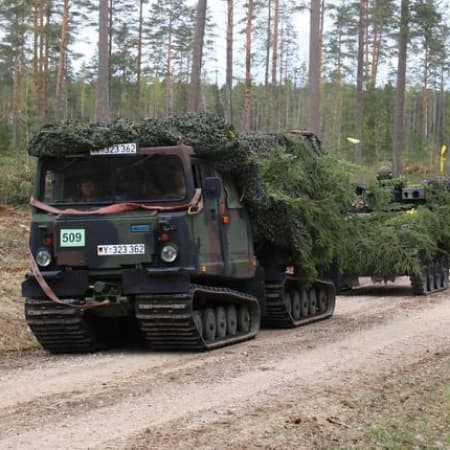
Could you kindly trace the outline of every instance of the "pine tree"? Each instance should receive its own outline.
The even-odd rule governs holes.
[[[394,125],[393,156],[393,166],[392,171],[394,176],[399,176],[402,172],[402,155],[404,143],[404,104],[406,80],[407,47],[409,39],[409,0],[401,0],[401,7],[400,28],[398,46],[398,59],[397,78],[395,104]]]
[[[203,54],[204,40],[206,21],[207,0],[199,0],[197,7],[196,22],[194,43],[193,50],[193,56],[191,78],[191,82],[188,99],[188,111],[193,111],[195,112],[199,110],[200,99],[202,58]]]
[[[109,24],[110,10],[108,0],[99,0],[99,30],[98,53],[98,72],[96,96],[96,104],[95,119],[99,122],[105,122],[109,120],[110,116],[110,75],[110,48],[109,41],[110,37]]]
[[[31,6],[29,1],[24,0],[20,1],[4,0],[0,5],[0,29],[3,34],[2,42],[0,44],[0,62],[2,69],[2,77],[4,81],[3,87],[8,86],[10,110],[8,112],[10,119],[11,140],[10,145],[14,150],[17,147],[20,136],[20,123],[23,111],[23,79],[26,75],[26,69],[25,65],[27,48],[26,45],[26,38],[27,34],[30,29],[29,16],[31,12]],[[8,94],[2,89],[2,95]]]

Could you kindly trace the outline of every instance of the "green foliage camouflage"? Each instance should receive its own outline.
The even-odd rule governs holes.
[[[249,210],[257,246],[269,243],[290,253],[298,274],[308,281],[318,274],[316,269],[329,266],[337,257],[336,243],[345,226],[345,210],[351,202],[352,192],[344,171],[336,170],[337,162],[329,157],[317,157],[320,153],[319,143],[314,136],[296,133],[276,134],[248,134],[239,136],[231,126],[215,116],[204,114],[185,114],[170,118],[165,121],[149,120],[139,123],[120,121],[107,125],[58,124],[45,126],[29,143],[28,152],[34,156],[63,156],[87,153],[92,149],[104,148],[117,143],[136,142],[141,146],[170,145],[182,142],[193,147],[197,156],[210,162],[225,176],[233,179],[240,191],[244,202]]]
[[[392,279],[399,275],[415,275],[420,276],[421,266],[441,254],[447,254],[450,250],[450,196],[447,183],[426,183],[427,193],[427,203],[419,206],[392,202],[391,192],[386,187],[372,186],[371,191],[378,200],[371,205],[376,209],[369,214],[355,214],[348,217],[345,238],[340,244],[340,267],[343,272],[361,275],[367,275],[386,280]],[[402,178],[401,183],[406,186],[408,181]]]
[[[426,206],[416,208],[413,215],[401,209],[392,213],[392,198],[390,189],[371,187],[374,212],[369,215],[351,215],[348,210],[355,196],[349,179],[348,166],[327,155],[321,155],[317,140],[312,136],[297,133],[265,134],[254,133],[238,135],[232,127],[216,116],[205,114],[185,114],[172,117],[164,121],[150,120],[136,123],[119,120],[109,125],[58,124],[45,126],[30,142],[28,150],[32,156],[60,156],[87,153],[92,149],[104,148],[117,143],[134,142],[141,146],[173,145],[182,142],[193,147],[197,156],[208,160],[223,175],[234,180],[250,213],[256,244],[261,247],[268,243],[290,253],[297,274],[308,282],[335,263],[343,272],[370,275],[390,280],[397,275],[418,273],[422,262],[432,258],[436,253],[450,250],[450,199],[446,189],[435,189]]]

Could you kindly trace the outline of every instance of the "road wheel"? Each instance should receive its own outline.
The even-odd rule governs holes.
[[[322,314],[323,313],[327,310],[328,301],[327,294],[325,290],[326,289],[320,289],[318,295],[318,304],[319,310]]]
[[[443,287],[442,282],[442,266],[441,259],[437,257],[434,261],[434,275],[435,287],[436,289],[440,289]]]
[[[435,282],[434,263],[432,262],[431,261],[428,265],[428,283],[429,291],[431,292],[435,290]]]
[[[227,330],[227,324],[225,308],[222,306],[220,306],[216,308],[216,315],[217,333],[217,337],[219,338],[223,338],[226,336]]]
[[[200,336],[204,335],[203,334],[203,328],[202,317],[200,311],[194,311],[193,316],[194,323],[199,332]]]
[[[290,294],[291,293],[285,292],[284,295],[284,301],[286,309],[289,314],[292,312],[292,298]]]
[[[307,317],[309,314],[309,297],[307,291],[304,289],[302,289],[301,294],[301,313],[302,317]]]
[[[449,284],[449,272],[448,261],[447,256],[443,256],[442,258],[441,256],[442,276],[443,288],[447,289]]]
[[[202,318],[204,334],[204,338],[208,341],[213,341],[216,337],[217,327],[215,314],[213,308],[205,308],[202,312]]]
[[[238,314],[238,328],[240,331],[247,332],[250,330],[250,316],[248,308],[246,305],[242,305],[239,307]]]
[[[228,305],[226,312],[228,334],[232,336],[234,336],[237,332],[237,313],[235,305],[232,304]]]
[[[423,293],[427,294],[429,291],[429,282],[428,269],[428,265],[425,264],[422,268],[422,274],[421,274],[423,289]]]
[[[292,315],[294,319],[295,320],[299,320],[301,316],[301,299],[299,289],[298,291],[297,289],[293,291],[292,296]]]
[[[316,290],[313,288],[311,288],[309,292],[309,307],[310,315],[312,315],[316,314],[317,310],[317,297]]]

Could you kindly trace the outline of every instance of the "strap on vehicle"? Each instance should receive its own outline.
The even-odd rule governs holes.
[[[42,290],[46,295],[49,299],[55,303],[66,306],[71,308],[84,310],[98,307],[102,306],[106,306],[110,304],[110,300],[105,300],[100,302],[93,300],[88,301],[83,304],[74,304],[66,302],[60,299],[46,281],[40,270],[30,249],[29,248],[29,252],[31,261],[31,266],[32,272],[35,278]]]
[[[155,216],[158,212],[177,211],[193,209],[198,212],[202,209],[203,205],[202,192],[200,188],[197,188],[191,200],[187,203],[164,206],[160,205],[152,205],[136,203],[118,203],[90,210],[82,210],[74,208],[61,209],[47,204],[38,200],[33,197],[30,200],[30,205],[46,212],[57,215],[101,215],[116,214],[139,209],[150,210]]]

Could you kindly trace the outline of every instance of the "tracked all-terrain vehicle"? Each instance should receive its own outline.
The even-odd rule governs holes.
[[[355,251],[352,260],[363,262],[346,278],[354,282],[358,276],[370,276],[377,281],[393,280],[398,276],[406,275],[410,277],[411,285],[415,295],[427,295],[448,289],[449,267],[448,253],[449,245],[446,228],[449,205],[448,184],[437,181],[428,181],[421,183],[409,183],[405,178],[393,178],[389,170],[383,168],[377,176],[377,184],[369,188],[359,185],[356,191],[358,198],[354,205],[355,207],[353,218],[349,219],[355,225],[354,242]],[[374,245],[364,244],[372,239]]]
[[[249,213],[235,184],[206,161],[197,157],[192,148],[183,144],[164,146],[142,146],[130,143],[64,155],[46,155],[39,157],[35,192],[31,203],[33,211],[30,241],[32,268],[22,285],[27,322],[41,345],[50,352],[89,352],[101,347],[128,330],[136,328],[152,349],[209,350],[255,337],[261,324],[272,327],[293,327],[332,316],[335,304],[334,284],[322,279],[305,285],[288,267],[292,265],[291,254],[270,244],[255,244]]]

